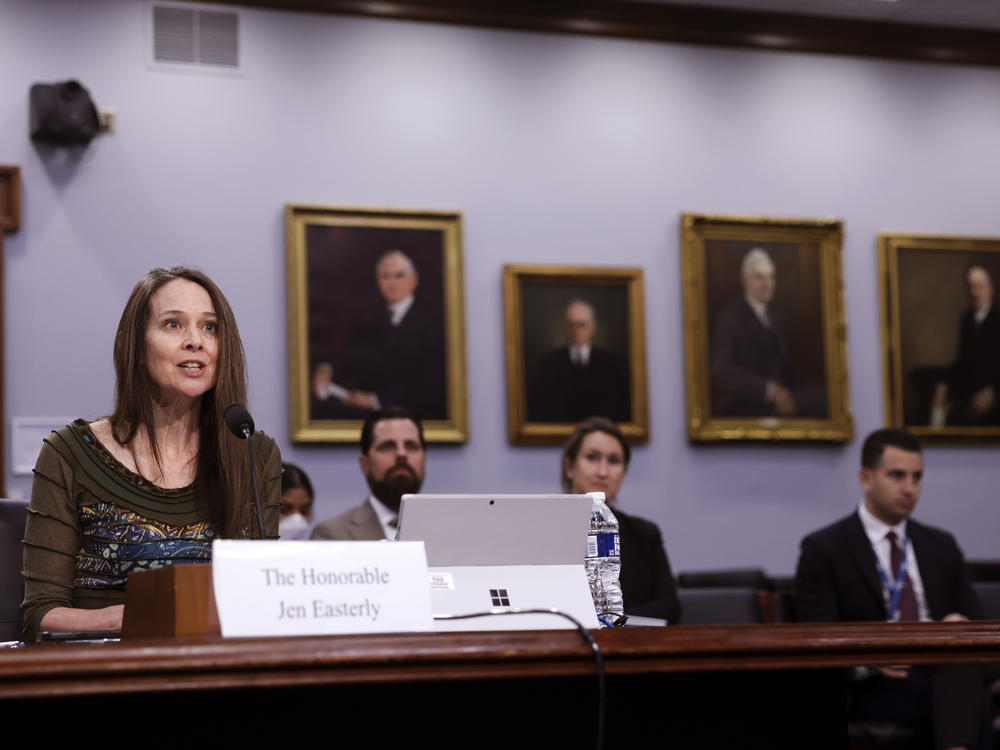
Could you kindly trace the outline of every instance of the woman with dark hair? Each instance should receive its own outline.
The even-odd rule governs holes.
[[[620,581],[626,614],[664,619],[674,625],[680,620],[681,610],[674,581],[658,527],[648,520],[626,514],[617,507],[616,499],[630,459],[630,449],[617,425],[605,417],[591,417],[578,424],[564,446],[561,464],[561,484],[565,492],[577,494],[598,491],[605,493],[606,501],[619,523],[621,558]]]
[[[25,577],[24,626],[26,637],[32,639],[38,631],[115,630],[121,627],[127,574],[138,569],[210,561],[212,539],[258,537],[246,445],[225,428],[221,412],[231,403],[246,403],[245,356],[233,313],[223,294],[209,278],[195,269],[179,267],[152,270],[135,286],[124,308],[115,339],[116,396],[113,414],[94,422],[78,420],[46,437],[37,462],[25,534],[24,573]],[[253,437],[267,536],[276,537],[279,499],[280,452],[272,439],[258,431]]]
[[[298,466],[288,463],[283,463],[281,477],[281,498],[279,518],[279,538],[286,540],[307,540],[309,535],[314,497],[314,490],[307,474]]]

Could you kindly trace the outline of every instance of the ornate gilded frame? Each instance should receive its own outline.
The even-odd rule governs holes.
[[[357,442],[363,419],[321,419],[312,414],[310,336],[309,298],[309,282],[307,267],[307,227],[326,227],[344,230],[356,238],[358,229],[404,230],[440,233],[440,241],[434,240],[435,267],[440,264],[440,299],[435,301],[443,316],[444,335],[445,419],[424,419],[425,438],[431,442],[459,443],[467,440],[468,430],[464,291],[463,286],[462,219],[458,212],[337,207],[287,204],[285,212],[289,382],[291,436],[292,442]],[[441,248],[437,259],[437,243]]]
[[[20,225],[21,217],[21,191],[20,168],[15,166],[0,165],[0,231],[17,231]]]
[[[917,419],[915,412],[923,412],[919,399],[912,398],[920,388],[914,388],[913,381],[932,375],[932,370],[945,371],[958,354],[955,334],[962,312],[969,308],[964,287],[965,274],[969,264],[982,264],[991,271],[995,283],[1000,271],[1000,238],[920,235],[899,233],[880,233],[878,237],[878,270],[879,274],[885,419],[886,424],[905,427],[923,438],[943,442],[995,442],[1000,440],[1000,419],[996,425],[931,425],[930,420]],[[916,353],[916,349],[937,350],[937,356]],[[944,356],[945,350],[955,353],[950,359]]]
[[[853,437],[853,421],[849,402],[841,253],[842,223],[834,218],[820,220],[708,215],[690,213],[682,214],[682,277],[685,333],[685,357],[688,436],[690,441],[802,441],[847,442]],[[727,252],[727,258],[758,244],[768,248],[787,248],[786,256],[796,259],[819,299],[804,296],[807,292],[793,287],[792,294],[803,296],[795,304],[810,306],[811,317],[819,322],[814,338],[807,330],[795,329],[798,340],[812,340],[823,381],[814,387],[825,395],[826,416],[723,416],[712,413],[711,384],[712,360],[710,330],[722,300],[709,297],[706,245],[711,242],[712,253]],[[717,289],[720,283],[738,286],[739,264],[726,266],[723,283],[713,277],[711,282]],[[784,293],[779,269],[776,294]],[[806,276],[807,266],[814,272]]]
[[[599,296],[617,287],[624,293],[624,308],[618,316],[627,326],[627,342],[616,342],[616,348],[624,353],[621,359],[627,370],[631,419],[618,424],[629,442],[646,442],[649,436],[644,310],[643,273],[640,268],[537,265],[506,265],[503,274],[507,394],[508,434],[511,444],[560,444],[568,437],[575,425],[576,421],[529,421],[527,397],[525,342],[525,327],[539,325],[541,321],[525,319],[525,289],[527,285],[540,285],[557,291],[563,286],[567,299],[592,289]],[[546,321],[550,325],[563,325],[559,322]]]
[[[3,283],[4,233],[18,231],[21,221],[21,172],[18,166],[0,165],[0,287]],[[4,415],[4,394],[5,373],[0,365],[0,424],[5,424]],[[5,484],[4,461],[0,458],[0,496],[5,496]],[[0,309],[0,362],[4,361],[3,330],[3,313]],[[0,431],[0,456],[4,456],[6,444],[6,429]]]

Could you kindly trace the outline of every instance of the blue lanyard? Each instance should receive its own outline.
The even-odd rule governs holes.
[[[902,555],[899,568],[896,572],[894,580],[891,582],[873,546],[873,553],[882,585],[890,596],[889,611],[889,621],[896,621],[901,592],[905,582],[908,551],[908,533],[902,540]],[[891,541],[890,543],[890,559],[891,557]]]

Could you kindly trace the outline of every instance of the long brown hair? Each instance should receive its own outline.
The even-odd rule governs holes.
[[[567,462],[571,465],[575,462],[584,439],[589,434],[595,432],[603,432],[618,440],[622,450],[624,462],[626,470],[630,459],[630,448],[618,426],[611,420],[605,417],[594,416],[588,418],[577,424],[564,446],[560,464],[560,482],[564,492],[571,492],[572,484],[565,470]]]
[[[148,325],[151,298],[161,287],[173,280],[182,279],[198,284],[208,293],[216,313],[218,349],[215,386],[201,397],[199,420],[199,446],[196,480],[199,494],[208,503],[212,518],[224,536],[250,536],[252,516],[248,458],[245,447],[223,427],[222,411],[232,403],[246,404],[246,373],[245,354],[233,312],[219,288],[202,272],[189,267],[177,266],[168,269],[155,268],[136,284],[125,306],[117,330],[114,348],[114,362],[116,373],[115,407],[110,422],[114,439],[121,445],[130,444],[141,426],[147,434],[156,464],[160,466],[160,457],[153,427],[152,384],[145,363],[145,338]]]

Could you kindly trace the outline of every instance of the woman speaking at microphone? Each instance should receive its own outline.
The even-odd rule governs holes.
[[[604,492],[608,506],[618,520],[621,556],[620,580],[625,614],[663,619],[677,625],[681,615],[681,607],[659,528],[648,520],[624,513],[618,506],[617,498],[630,458],[630,450],[621,431],[615,423],[605,417],[590,417],[577,425],[564,446],[561,464],[561,484],[565,492],[579,494],[596,491]]]
[[[78,420],[47,436],[37,461],[25,533],[24,564],[24,631],[29,641],[40,631],[120,630],[127,574],[134,571],[176,564],[209,562],[213,538],[258,538],[247,445],[226,429],[222,414],[227,405],[246,402],[245,355],[232,310],[218,287],[200,271],[184,267],[151,270],[133,289],[121,317],[114,343],[116,382],[114,412],[94,422]],[[267,537],[276,538],[280,497],[280,453],[273,439],[257,431],[253,437]]]

